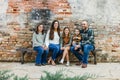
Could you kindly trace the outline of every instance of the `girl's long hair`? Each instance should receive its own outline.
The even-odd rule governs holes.
[[[65,38],[66,37],[65,33],[65,29],[68,29],[69,31],[69,33],[67,37],[70,38],[70,31],[69,27],[65,27],[63,30],[62,38]]]
[[[54,20],[52,23],[50,30],[49,39],[52,40],[54,39],[54,29],[55,31],[54,26],[55,22],[58,22],[58,25],[57,32],[60,37],[60,25],[58,20]]]
[[[35,32],[37,35],[39,33],[39,29],[38,29],[40,25],[42,25],[44,24],[41,23],[37,25]],[[42,35],[44,34],[44,26],[43,26]]]

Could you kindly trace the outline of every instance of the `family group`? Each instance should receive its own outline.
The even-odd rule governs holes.
[[[64,27],[64,29],[63,29],[61,34],[60,29],[60,24],[58,20],[54,20],[51,25],[49,30],[48,30],[46,34],[44,31],[44,26],[43,24],[39,24],[36,28],[34,34],[33,32],[32,40],[33,44],[33,48],[37,53],[35,61],[35,65],[38,66],[47,65],[45,64],[50,64],[55,66],[56,64],[55,60],[60,56],[62,55],[62,57],[59,62],[59,63],[63,64],[66,58],[66,66],[69,66],[70,64],[69,54],[72,53],[76,56],[79,61],[80,62],[75,65],[81,65],[82,68],[86,68],[88,63],[88,59],[90,51],[94,50],[94,31],[90,28],[89,27],[88,21],[84,20],[81,23],[81,29],[77,28],[74,29],[74,33],[72,35],[69,27]],[[50,52],[52,53],[48,59],[48,55]]]

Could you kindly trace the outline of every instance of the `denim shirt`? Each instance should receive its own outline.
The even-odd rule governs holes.
[[[80,29],[80,32],[82,36],[82,40],[81,41],[82,45],[89,44],[95,45],[94,44],[94,31],[91,29],[89,27],[87,31],[86,29],[86,31],[82,29],[81,31]]]

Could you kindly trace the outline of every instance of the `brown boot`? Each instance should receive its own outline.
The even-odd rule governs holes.
[[[87,68],[87,64],[82,64],[82,68]]]
[[[79,66],[83,63],[81,62],[76,63],[77,66]]]

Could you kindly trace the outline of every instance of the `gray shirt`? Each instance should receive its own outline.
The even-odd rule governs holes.
[[[36,34],[34,31],[32,39],[33,45],[33,47],[40,46],[44,45],[45,38],[45,34],[40,33]]]

